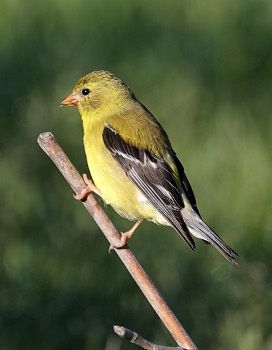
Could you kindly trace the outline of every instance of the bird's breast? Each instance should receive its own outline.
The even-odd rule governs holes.
[[[84,145],[89,169],[94,183],[101,193],[104,201],[112,206],[120,215],[132,220],[136,220],[142,218],[155,222],[159,224],[169,225],[152,204],[148,201],[144,194],[131,182],[123,170],[114,159],[106,148],[103,141],[101,129],[101,133],[91,132],[84,136]]]

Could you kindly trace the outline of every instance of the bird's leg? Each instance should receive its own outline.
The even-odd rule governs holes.
[[[101,197],[102,197],[101,193],[96,187],[91,180],[89,180],[86,174],[83,174],[83,178],[87,186],[80,194],[73,195],[74,198],[78,200],[82,200],[90,193],[95,193]]]
[[[109,253],[112,249],[116,248],[117,249],[123,248],[128,240],[130,239],[137,228],[141,223],[143,220],[144,219],[139,219],[133,226],[129,231],[125,232],[126,233],[121,232],[121,238],[119,243],[114,245],[110,245],[109,249]]]
[[[143,220],[144,219],[139,219],[133,226],[130,230],[124,233],[123,232],[121,233],[120,248],[124,246],[129,239],[130,239],[137,228],[141,223]]]

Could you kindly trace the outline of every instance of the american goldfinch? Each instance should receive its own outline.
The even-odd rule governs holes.
[[[181,164],[172,148],[167,135],[160,124],[148,110],[136,98],[130,88],[112,74],[105,71],[94,71],[79,80],[72,93],[62,101],[60,105],[76,106],[81,114],[84,132],[84,146],[90,172],[95,186],[89,181],[89,188],[100,195],[106,203],[111,205],[120,215],[136,222],[132,229],[122,236],[120,247],[124,246],[142,220],[146,219],[157,224],[172,226],[182,237],[191,249],[195,250],[195,244],[192,236],[202,239],[206,244],[211,243],[228,261],[239,265],[234,256],[237,255],[201,218],[192,189]]]

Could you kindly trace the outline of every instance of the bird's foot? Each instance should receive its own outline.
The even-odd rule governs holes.
[[[121,236],[120,241],[116,244],[111,244],[109,248],[109,253],[114,249],[120,249],[125,247],[127,241],[130,239],[137,228],[143,220],[144,219],[139,219],[133,226],[130,230],[124,233],[122,232],[120,232]]]
[[[109,248],[109,252],[110,254],[113,249],[119,249],[123,248],[126,244],[127,240],[130,238],[128,234],[127,236],[127,232],[124,233],[120,232],[121,236],[120,240],[119,242],[115,244],[111,244]]]
[[[101,193],[93,183],[90,179],[89,180],[86,174],[83,174],[83,178],[85,183],[86,183],[87,187],[78,194],[73,194],[73,197],[77,200],[84,200],[89,193],[95,193],[101,197],[102,197]]]

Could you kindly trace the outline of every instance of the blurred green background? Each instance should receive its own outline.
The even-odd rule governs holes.
[[[68,95],[79,78],[94,70],[102,69],[111,71],[130,86],[139,100],[146,105],[166,129],[174,149],[183,163],[197,198],[200,211],[205,220],[239,255],[240,268],[231,265],[216,250],[197,241],[197,249],[193,254],[173,229],[143,223],[129,244],[136,255],[196,344],[202,349],[268,350],[272,348],[271,294],[272,216],[271,112],[272,108],[272,2],[268,0],[146,1],[118,0],[80,1],[62,0],[35,1],[5,0],[1,3],[0,25],[1,31],[0,50],[1,54],[0,175],[1,217],[0,230],[0,349],[37,349],[41,350],[76,349],[98,349],[113,350],[136,349],[134,345],[120,339],[112,332],[112,324],[124,325],[156,343],[175,346],[175,342],[151,308],[115,254],[108,254],[108,243],[81,204],[73,199],[71,190],[53,164],[37,145],[36,139],[40,132],[51,131],[80,172],[88,172],[82,142],[82,129],[77,109],[58,107],[61,100]],[[132,224],[118,217],[110,207],[105,209],[120,230],[127,230]]]

